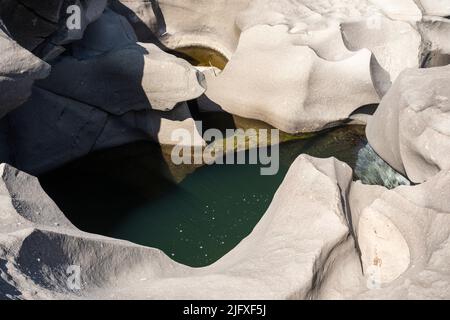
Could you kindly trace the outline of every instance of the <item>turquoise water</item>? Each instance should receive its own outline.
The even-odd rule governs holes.
[[[251,232],[266,210],[292,162],[302,153],[324,158],[333,156],[355,167],[359,150],[365,145],[364,127],[352,126],[328,131],[312,138],[287,142],[280,145],[280,170],[276,176],[260,176],[260,165],[216,165],[197,168],[173,168],[167,164],[159,147],[150,143],[139,143],[95,153],[39,178],[41,184],[74,224],[82,230],[131,241],[143,245],[159,248],[176,261],[195,267],[206,266],[216,261],[233,248]],[[173,180],[175,170],[177,178]]]

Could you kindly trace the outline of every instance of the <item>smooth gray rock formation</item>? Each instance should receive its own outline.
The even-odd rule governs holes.
[[[450,35],[450,19],[435,17],[430,17],[428,16],[423,19],[420,25],[422,34],[425,38],[425,40],[430,47],[429,48],[430,51],[437,51],[441,53],[450,55],[450,44],[448,38]]]
[[[269,25],[288,25],[289,33],[297,36],[297,45],[302,44],[311,48],[323,59],[334,61],[342,60],[352,55],[348,50],[357,51],[365,48],[371,51],[380,65],[390,76],[392,82],[404,68],[418,67],[418,52],[420,45],[420,36],[412,25],[415,21],[419,21],[422,13],[412,0],[404,0],[393,2],[389,0],[349,1],[335,1],[299,0],[295,1],[283,0],[256,0],[251,2],[249,9],[241,13],[238,19],[238,25],[244,31],[258,24]]]
[[[426,15],[439,16],[443,17],[450,16],[450,3],[446,0],[419,0],[420,3]]]
[[[77,0],[72,2],[61,0],[46,0],[42,1],[26,0],[3,0],[0,5],[0,19],[2,19],[12,36],[20,45],[34,53],[45,60],[51,60],[60,54],[65,50],[62,46],[73,41],[81,39],[87,26],[101,15],[107,4],[107,0]],[[69,10],[70,6],[75,4],[79,9],[80,16],[74,16],[78,11]],[[72,27],[73,21],[77,22]]]
[[[377,62],[377,65],[371,65],[371,69],[372,79],[380,75],[378,74],[384,72],[388,74],[385,85],[382,83],[378,84],[374,81],[377,88],[381,87],[380,93],[382,97],[386,93],[392,83],[405,68],[415,68],[419,66],[419,50],[421,46],[421,38],[419,32],[410,24],[403,21],[393,21],[381,15],[376,20],[370,23],[368,19],[341,23],[342,33],[346,46],[353,51],[360,50],[366,48],[372,52]]]
[[[266,213],[250,235],[219,261],[207,267],[197,269],[184,266],[174,262],[158,250],[79,231],[70,223],[42,190],[36,179],[7,165],[0,165],[0,189],[2,212],[0,216],[0,298],[19,299],[446,299],[450,298],[449,281],[450,199],[446,191],[450,188],[450,171],[443,171],[419,186],[402,186],[392,190],[352,182],[352,173],[348,166],[334,159],[317,159],[301,155],[293,164]],[[74,270],[80,271],[79,284],[73,276]]]
[[[0,118],[4,117],[7,113],[16,108],[25,102],[31,94],[31,88],[35,80],[45,78],[50,73],[50,66],[20,46],[12,40],[0,28]]]
[[[360,151],[360,169],[373,173],[371,183],[381,181],[393,190],[352,181],[351,168],[335,159],[316,159],[302,154],[293,164],[268,209],[251,234],[223,258],[208,267],[196,269],[177,264],[159,250],[79,231],[41,189],[37,179],[6,164],[0,166],[0,299],[394,299],[450,299],[450,223],[450,66],[417,70],[422,53],[427,55],[423,67],[450,63],[448,41],[450,8],[443,0],[214,0],[112,1],[111,9],[105,9],[106,0],[80,0],[82,27],[71,31],[65,26],[67,1],[3,0],[0,5],[0,118],[7,114],[0,122],[0,160],[37,175],[94,151],[140,140],[153,140],[161,144],[175,144],[171,136],[175,129],[187,129],[193,137],[193,143],[204,144],[186,101],[200,96],[206,91],[203,72],[208,83],[204,107],[219,106],[230,113],[265,121],[290,133],[317,131],[356,119],[362,106],[383,101],[366,128],[370,145]],[[231,58],[223,73],[213,68],[197,69],[157,47],[177,48],[189,46],[208,46]],[[33,81],[48,76],[49,66],[11,39],[53,64],[53,74],[33,86]],[[418,186],[396,186],[409,183],[385,165],[373,151]],[[156,42],[138,44],[138,39]],[[80,284],[74,277],[80,271]],[[382,166],[383,174],[373,168]]]
[[[412,181],[418,183],[425,181],[435,175],[440,171],[450,169],[450,108],[450,66],[437,68],[410,70],[404,71],[385,97],[366,128],[367,136],[370,144],[376,152],[396,170],[406,175]]]
[[[422,49],[424,57],[423,58],[424,60],[422,64],[425,67],[433,67],[444,66],[450,64],[450,44],[448,40],[450,36],[450,19],[442,18],[441,17],[425,16],[419,25],[419,29],[423,39],[423,47]]]
[[[38,188],[36,179],[6,165],[0,166],[1,176],[0,191],[4,205],[8,207],[0,217],[0,258],[2,262],[0,288],[10,288],[1,292],[5,298],[47,299],[51,298],[144,299],[298,299],[310,297],[329,268],[328,257],[335,248],[348,241],[347,209],[341,202],[348,192],[352,174],[348,166],[334,159],[321,160],[302,155],[295,161],[265,215],[250,235],[228,254],[211,266],[199,269],[188,268],[172,261],[159,250],[138,246],[130,243],[81,232],[67,222],[51,200]],[[70,274],[66,273],[68,266],[81,266],[81,290],[70,290]],[[31,193],[32,197],[25,203],[21,199]],[[55,224],[54,215],[61,217]]]
[[[239,40],[240,32],[235,23],[237,15],[247,7],[250,0],[217,0],[213,1],[205,0],[161,0],[149,2],[145,0],[113,0],[112,8],[127,17],[134,27],[140,41],[148,41],[155,37],[170,49],[192,46],[203,46],[214,49],[228,58],[232,55],[236,48]]]
[[[185,61],[165,53],[153,44],[144,44],[136,43],[136,37],[131,27],[125,19],[108,9],[98,20],[87,28],[84,39],[73,45],[73,56],[65,55],[52,61],[52,72],[48,78],[36,84],[31,99],[4,120],[2,126],[0,149],[0,158],[2,162],[7,162],[27,172],[37,175],[76,159],[96,150],[117,146],[139,140],[151,140],[166,145],[175,145],[179,141],[173,141],[171,136],[174,129],[186,129],[193,136],[192,146],[203,142],[188,107],[184,101],[198,97],[205,91],[202,74]]]
[[[355,110],[364,105],[378,102],[379,98],[372,83],[370,71],[371,53],[367,50],[362,50],[341,61],[328,61],[321,58],[307,46],[297,45],[296,36],[288,33],[288,27],[279,25],[274,27],[259,25],[249,29],[242,33],[237,51],[221,75],[207,77],[208,88],[206,94],[208,98],[219,105],[226,111],[240,116],[264,121],[286,132],[293,133],[317,131],[344,122]]]
[[[237,49],[224,71],[217,76],[209,76],[207,95],[209,99],[231,113],[264,121],[284,131],[292,133],[316,131],[347,122],[360,107],[378,102],[378,96],[383,96],[401,71],[407,68],[418,67],[421,44],[420,34],[412,25],[423,16],[413,0],[407,0],[393,4],[388,1],[360,1],[353,3],[346,1],[310,1],[306,0],[290,1],[279,0],[275,1],[256,0],[249,3],[249,7],[238,15],[236,22],[242,32]],[[352,70],[352,75],[341,69]]]
[[[32,97],[19,109],[11,113],[4,119],[2,125],[7,128],[1,132],[2,142],[0,152],[1,159],[29,173],[37,175],[51,170],[94,151],[117,146],[140,140],[150,140],[165,145],[174,145],[179,142],[173,140],[171,135],[174,129],[185,129],[194,137],[192,146],[196,141],[203,142],[195,123],[186,104],[181,104],[171,112],[165,112],[149,110],[132,111],[117,115],[106,112],[99,108],[38,88],[34,88]]]
[[[126,19],[110,10],[106,10],[100,19],[87,28],[84,39],[73,45],[74,56],[64,56],[52,63],[52,73],[50,77],[40,82],[38,86],[58,94],[101,109],[106,112],[116,115],[121,115],[129,111],[149,110],[149,109],[165,111],[173,109],[178,103],[196,98],[205,92],[202,74],[185,61],[165,53],[153,44],[138,43],[133,30]]]
[[[331,298],[352,299],[448,299],[450,295],[450,274],[448,267],[450,260],[450,199],[447,191],[450,187],[450,171],[443,171],[419,186],[402,186],[390,191],[378,186],[365,186],[358,182],[352,185],[349,198],[352,215],[353,226],[361,253],[361,258],[364,276],[358,277],[355,253],[348,250],[337,258],[334,266],[323,283],[318,298],[327,299]]]
[[[151,4],[141,0],[114,1],[113,8],[127,17],[144,41],[160,41],[171,49],[189,46],[201,46],[215,49],[231,59],[223,73],[213,76],[207,71],[208,85],[207,97],[214,103],[229,113],[264,121],[290,133],[316,131],[347,122],[360,107],[379,102],[378,97],[384,95],[402,70],[420,66],[421,38],[415,26],[422,18],[422,11],[414,0],[389,1],[385,0],[363,0],[352,2],[341,0],[331,2],[324,0],[249,0],[194,1],[162,0]],[[341,68],[351,69],[354,73],[345,72]],[[317,70],[329,70],[328,75]],[[336,84],[329,80],[336,79]],[[289,75],[281,74],[289,71]]]
[[[398,20],[410,22],[416,22],[420,20],[422,16],[422,13],[418,5],[416,0],[398,0],[394,1],[388,0],[368,0],[368,2],[379,7],[384,14],[393,20]]]

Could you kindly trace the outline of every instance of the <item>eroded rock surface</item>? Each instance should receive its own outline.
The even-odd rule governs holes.
[[[336,62],[327,61],[317,56],[315,52],[306,46],[296,45],[295,38],[287,33],[287,26],[256,26],[244,32],[241,36],[239,47],[223,72],[217,77],[211,76],[207,78],[208,88],[206,96],[230,113],[267,122],[286,132],[292,133],[318,131],[348,118],[351,113],[362,105],[378,102],[378,96],[372,84],[370,70],[371,53],[367,50],[363,50],[344,60]]]
[[[64,55],[52,61],[52,72],[48,78],[36,84],[31,97],[19,110],[10,114],[4,121],[3,144],[0,152],[2,161],[11,163],[23,170],[33,174],[38,174],[50,170],[93,151],[124,144],[139,140],[152,140],[159,143],[173,145],[179,143],[171,138],[172,130],[179,128],[186,129],[195,137],[195,141],[202,141],[185,101],[200,96],[204,91],[203,75],[185,61],[165,53],[153,44],[138,44],[133,30],[126,19],[108,9],[99,19],[88,27],[83,40],[73,45],[73,55]],[[13,140],[5,138],[13,136]]]
[[[3,0],[0,6],[0,17],[13,37],[20,45],[34,53],[45,60],[49,60],[59,55],[65,50],[63,46],[71,42],[81,39],[87,26],[101,15],[107,4],[107,0],[77,0],[73,1],[61,0],[47,0],[43,1],[25,0]],[[78,6],[73,10],[73,5]],[[80,13],[75,17],[72,15]]]
[[[446,0],[419,0],[420,3],[426,15],[437,16],[445,17],[450,16],[450,3]]]
[[[419,29],[423,39],[423,56],[424,54],[422,65],[425,67],[436,67],[448,65],[450,64],[450,44],[448,40],[450,36],[450,19],[439,17],[425,16],[419,25]]]
[[[105,1],[75,1],[82,9],[82,27],[74,31],[66,27],[68,1],[3,1],[0,5],[0,98],[0,130],[0,158],[31,173],[40,174],[98,149],[113,147],[133,141],[151,139],[162,144],[170,144],[173,129],[186,129],[204,145],[186,102],[206,92],[202,69],[208,83],[207,103],[237,115],[262,120],[290,133],[316,131],[341,124],[357,117],[362,106],[383,101],[367,126],[368,141],[379,156],[418,185],[387,188],[353,183],[351,168],[335,159],[316,159],[302,155],[295,161],[267,211],[252,233],[217,263],[197,270],[175,263],[159,250],[83,232],[74,227],[41,188],[36,178],[4,164],[0,166],[0,298],[13,299],[109,299],[328,299],[332,298],[385,299],[449,298],[450,228],[450,126],[449,109],[450,67],[418,69],[419,63],[427,67],[447,65],[450,51],[447,39],[449,7],[443,0],[319,0],[250,0],[190,1],[170,0],[152,1],[134,0],[114,1],[108,10]],[[197,69],[163,50],[200,45],[217,50],[231,60],[222,73],[213,66]],[[378,178],[392,180],[390,187],[410,183],[388,171]],[[81,272],[81,291],[69,281],[73,266]],[[35,55],[52,62],[53,71],[48,79],[32,83],[47,76],[50,67]]]
[[[0,27],[0,118],[4,117],[7,113],[16,108],[25,102],[31,94],[31,88],[35,80],[45,78],[50,73],[50,66],[13,41]]]
[[[207,96],[228,112],[265,121],[289,133],[316,131],[346,122],[360,107],[379,102],[378,97],[384,95],[402,70],[419,66],[421,46],[421,37],[414,24],[422,19],[422,13],[413,1],[407,0],[394,4],[388,1],[364,1],[331,3],[327,1],[275,1],[255,0],[250,3],[248,8],[237,16],[236,23],[242,31],[238,47],[224,71],[219,76],[207,77],[208,87]],[[351,70],[351,75],[343,70]]]
[[[319,298],[388,299],[448,299],[450,292],[449,287],[450,275],[448,268],[450,257],[449,245],[450,233],[450,203],[448,195],[450,184],[450,171],[443,171],[419,186],[402,186],[390,191],[378,186],[365,186],[358,182],[351,186],[350,198],[353,226],[359,245],[364,276],[356,278],[355,253],[351,251],[337,258],[335,266],[323,283]]]
[[[90,298],[229,299],[271,299],[308,298],[312,292],[325,269],[328,255],[337,245],[348,240],[347,209],[340,201],[348,191],[351,180],[351,170],[348,166],[333,159],[321,160],[302,155],[294,163],[265,215],[255,228],[252,234],[227,255],[211,266],[199,269],[187,268],[172,261],[159,250],[138,246],[127,242],[84,233],[71,226],[54,204],[38,186],[36,179],[7,165],[1,165],[2,177],[1,192],[8,209],[0,218],[0,242],[1,246],[0,257],[4,263],[0,270],[3,286],[15,289],[1,292],[5,298]],[[82,290],[71,291],[68,287],[66,269],[72,265],[82,266]]]
[[[196,98],[206,90],[202,85],[203,75],[185,61],[165,53],[153,44],[138,43],[133,30],[126,19],[108,9],[98,21],[89,26],[84,39],[73,46],[74,56],[62,57],[54,63],[51,76],[37,86],[49,90],[55,93],[99,108],[107,112],[118,115],[131,111],[147,110],[151,109],[165,111],[173,109],[177,103]]]
[[[113,9],[127,17],[135,29],[140,41],[153,41],[157,39],[169,48],[174,49],[181,47],[198,46],[208,47],[218,51],[228,58],[233,54],[239,41],[240,31],[235,22],[237,15],[247,7],[251,0],[218,0],[214,1],[204,0],[162,0],[149,2],[145,0],[115,0],[112,5]]]
[[[161,0],[149,3],[141,0],[113,1],[112,8],[127,17],[138,34],[139,39],[172,49],[196,46],[215,49],[231,60],[222,74],[205,72],[208,79],[208,90],[206,94],[210,101],[205,108],[209,110],[211,105],[217,105],[227,112],[264,121],[290,133],[316,131],[348,122],[363,106],[379,102],[379,96],[384,96],[403,69],[418,67],[422,61],[423,43],[416,24],[422,21],[424,8],[412,0],[393,1],[376,0],[340,1],[282,0],[262,0],[194,1]],[[327,74],[318,69],[329,70]],[[343,73],[342,67],[349,71]],[[342,101],[343,96],[347,97],[346,101]]]
[[[385,97],[367,127],[366,132],[370,144],[380,156],[398,171],[408,176],[411,181],[420,183],[430,178],[442,170],[450,170],[450,128],[450,97],[449,93],[450,83],[450,66],[437,68],[409,70],[403,73]]]
[[[0,190],[3,200],[3,213],[0,217],[1,298],[60,299],[304,299],[445,299],[450,296],[449,287],[450,275],[447,268],[450,258],[448,247],[450,236],[450,204],[447,191],[450,187],[450,171],[443,171],[419,186],[402,186],[392,190],[350,182],[353,174],[347,165],[334,159],[317,159],[302,155],[293,164],[266,213],[250,235],[219,261],[207,267],[196,269],[177,264],[158,250],[82,232],[71,225],[51,200],[43,192],[36,179],[7,165],[2,165]],[[75,267],[81,269],[81,290],[71,287],[68,270]]]

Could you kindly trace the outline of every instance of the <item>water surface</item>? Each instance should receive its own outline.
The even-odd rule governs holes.
[[[176,261],[196,267],[209,265],[227,253],[249,234],[265,212],[292,162],[302,153],[322,158],[333,156],[355,167],[359,150],[365,145],[364,128],[359,126],[351,126],[330,130],[307,139],[291,140],[280,145],[280,170],[276,176],[260,176],[260,165],[216,165],[197,168],[180,167],[173,169],[159,146],[147,142],[137,143],[92,154],[41,177],[40,181],[44,188],[73,223],[82,230],[131,241],[136,243],[161,249]],[[175,179],[174,172],[178,175]]]

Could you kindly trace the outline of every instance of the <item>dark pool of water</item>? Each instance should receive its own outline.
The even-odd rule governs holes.
[[[41,184],[72,222],[82,230],[131,241],[136,243],[161,249],[175,260],[187,265],[198,267],[213,263],[227,253],[249,234],[265,212],[292,162],[302,153],[324,158],[334,156],[354,167],[357,159],[357,153],[365,143],[364,128],[356,126],[331,130],[308,139],[285,142],[280,147],[280,170],[276,176],[260,176],[260,165],[217,165],[202,167],[189,174],[194,168],[173,167],[167,164],[160,148],[155,144],[143,142],[95,153],[40,177]]]

